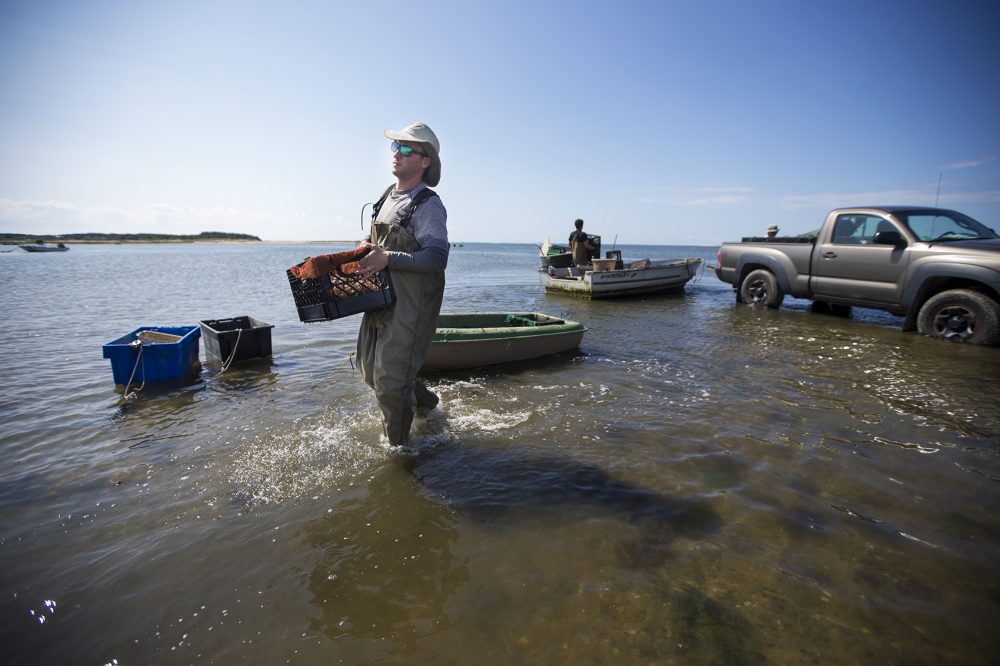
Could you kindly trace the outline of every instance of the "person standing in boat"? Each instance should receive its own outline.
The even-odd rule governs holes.
[[[581,219],[576,219],[574,223],[575,229],[569,236],[569,243],[573,258],[574,265],[579,266],[585,265],[590,263],[590,253],[593,251],[594,247],[588,235],[583,230],[584,221]]]
[[[779,230],[779,226],[773,224],[768,227],[767,232],[767,239],[771,239],[775,238]]]
[[[416,379],[434,335],[443,297],[450,244],[447,232],[447,212],[439,196],[427,187],[438,185],[441,175],[440,142],[427,124],[416,123],[399,131],[387,130],[383,133],[391,141],[393,185],[389,186],[374,206],[370,239],[361,243],[371,251],[359,261],[361,273],[369,277],[388,266],[396,295],[395,305],[363,314],[357,346],[358,365],[363,379],[374,391],[381,411],[383,430],[391,445],[407,444],[415,407],[432,408],[439,402],[437,396]]]

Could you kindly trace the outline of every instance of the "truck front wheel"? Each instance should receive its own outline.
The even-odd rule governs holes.
[[[749,273],[740,285],[739,295],[742,301],[748,304],[760,304],[770,308],[779,308],[784,298],[784,294],[774,275],[769,270],[759,269]]]
[[[958,289],[939,293],[927,300],[920,310],[917,317],[917,331],[927,336],[972,344],[991,345],[998,345],[998,321],[1000,321],[1000,305],[988,296],[975,291]]]

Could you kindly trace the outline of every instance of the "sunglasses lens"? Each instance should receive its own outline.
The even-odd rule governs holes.
[[[392,153],[399,152],[403,157],[411,155],[414,151],[414,149],[410,147],[402,145],[397,141],[392,141],[390,145]]]

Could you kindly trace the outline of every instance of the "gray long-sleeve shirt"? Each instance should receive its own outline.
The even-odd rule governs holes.
[[[393,251],[388,252],[389,268],[394,271],[441,272],[446,269],[450,246],[447,233],[447,212],[439,196],[433,196],[419,204],[409,222],[408,230],[413,234],[420,245],[420,249],[412,253]],[[390,192],[378,214],[376,221],[391,224],[399,222],[400,213],[408,207],[413,196],[426,187],[423,183],[411,190],[400,192],[394,189]]]

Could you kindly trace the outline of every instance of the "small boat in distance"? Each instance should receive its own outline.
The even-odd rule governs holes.
[[[470,369],[499,364],[532,359],[573,349],[579,346],[586,329],[582,324],[539,313],[444,313],[440,314],[431,346],[422,369],[436,371]]]
[[[595,299],[666,293],[682,290],[686,283],[692,278],[704,261],[696,257],[671,260],[653,261],[645,259],[625,265],[621,264],[614,258],[594,259],[589,267],[550,268],[538,273],[547,291],[562,291],[586,298]]]
[[[36,240],[35,244],[27,245],[20,245],[21,248],[29,252],[62,252],[67,251],[70,249],[62,243],[55,245],[45,244],[45,240]]]

